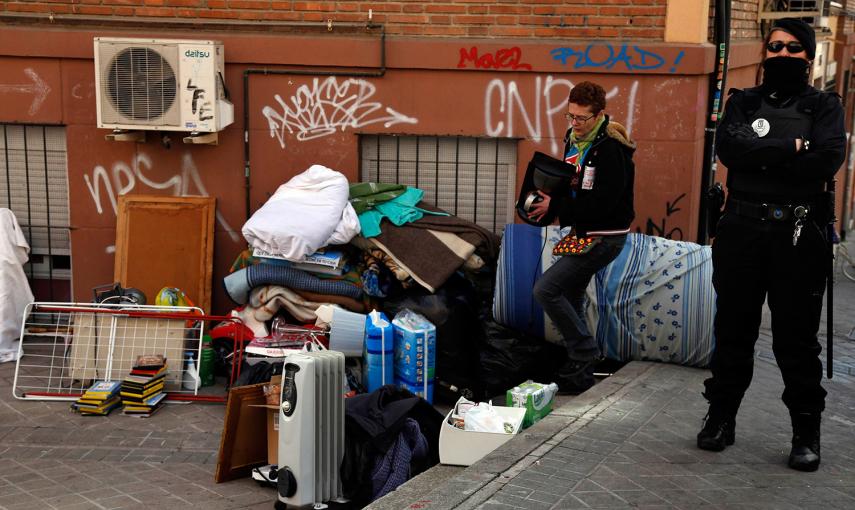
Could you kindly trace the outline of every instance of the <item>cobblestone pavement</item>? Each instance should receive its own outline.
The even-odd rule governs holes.
[[[371,506],[378,509],[643,508],[684,508],[855,509],[855,339],[847,339],[855,324],[855,283],[842,279],[835,292],[835,378],[824,383],[829,393],[823,424],[823,461],[818,473],[796,473],[785,466],[791,432],[787,412],[779,398],[783,386],[772,356],[767,316],[761,333],[754,380],[737,419],[737,443],[720,454],[695,449],[694,440],[707,407],[699,392],[707,371],[657,363],[632,363],[574,399],[469,469],[437,466]],[[225,409],[221,404],[169,404],[151,419],[135,419],[116,413],[104,418],[80,416],[69,411],[67,402],[20,401],[11,397],[15,363],[0,364],[0,509],[61,509],[65,510],[133,508],[162,509],[200,507],[210,510],[271,507],[276,493],[246,478],[216,485],[213,479]]]
[[[823,380],[828,393],[822,428],[822,464],[816,473],[799,473],[786,467],[792,433],[788,413],[780,398],[784,386],[772,354],[769,316],[766,312],[757,346],[754,378],[737,417],[736,444],[717,454],[697,449],[694,441],[708,406],[699,392],[709,371],[659,363],[634,362],[559,409],[471,467],[465,469],[442,466],[417,477],[369,507],[374,510],[451,508],[496,510],[511,509],[641,508],[660,509],[855,509],[855,339],[852,334],[855,323],[855,283],[840,277],[835,288],[834,315],[835,356],[833,380]],[[819,339],[825,348],[825,314]]]
[[[69,402],[20,401],[11,397],[15,363],[0,364],[0,509],[60,509],[67,510],[100,509],[182,509],[201,506],[208,510],[252,508],[272,508],[276,492],[246,479],[216,485],[213,480],[225,409],[224,405],[202,404],[168,404],[150,419],[133,418],[114,412],[106,417],[88,417],[69,412]]]

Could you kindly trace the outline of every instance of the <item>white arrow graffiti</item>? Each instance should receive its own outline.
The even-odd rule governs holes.
[[[32,84],[0,84],[0,93],[27,93],[35,95],[27,113],[32,116],[38,111],[46,97],[51,92],[51,88],[32,68],[25,68],[24,73],[32,80]]]

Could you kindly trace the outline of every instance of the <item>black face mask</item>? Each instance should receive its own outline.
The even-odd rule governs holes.
[[[770,92],[777,92],[785,96],[793,95],[802,91],[807,86],[808,80],[808,70],[809,62],[801,58],[787,57],[774,57],[766,59],[763,63],[764,74],[763,77],[763,87]]]

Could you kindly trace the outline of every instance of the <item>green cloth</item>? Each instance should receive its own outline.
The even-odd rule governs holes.
[[[406,192],[390,200],[375,205],[373,209],[368,210],[358,215],[362,235],[367,238],[374,237],[381,233],[380,223],[384,217],[397,226],[420,219],[426,214],[442,216],[449,216],[449,214],[425,210],[415,206],[422,200],[424,194],[423,190],[416,188],[407,188]]]
[[[374,207],[378,204],[388,201],[403,194],[407,189],[405,185],[370,182],[353,183],[349,187],[349,201],[358,215]]]
[[[597,122],[596,124],[586,136],[580,139],[576,137],[575,131],[571,131],[571,135],[570,142],[575,145],[580,155],[583,156],[595,138],[605,120],[605,115],[603,115]],[[580,165],[582,161],[580,158]]]

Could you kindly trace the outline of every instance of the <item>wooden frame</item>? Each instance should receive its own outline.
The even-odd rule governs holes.
[[[219,483],[250,475],[253,467],[265,465],[267,460],[267,410],[264,406],[266,399],[263,388],[270,383],[264,383],[230,388],[229,392],[214,482]]]
[[[114,279],[123,286],[137,288],[144,292],[149,303],[153,305],[157,294],[162,287],[176,287],[182,290],[193,302],[207,313],[211,310],[212,267],[215,217],[215,197],[180,197],[137,195],[123,195],[118,198]]]

